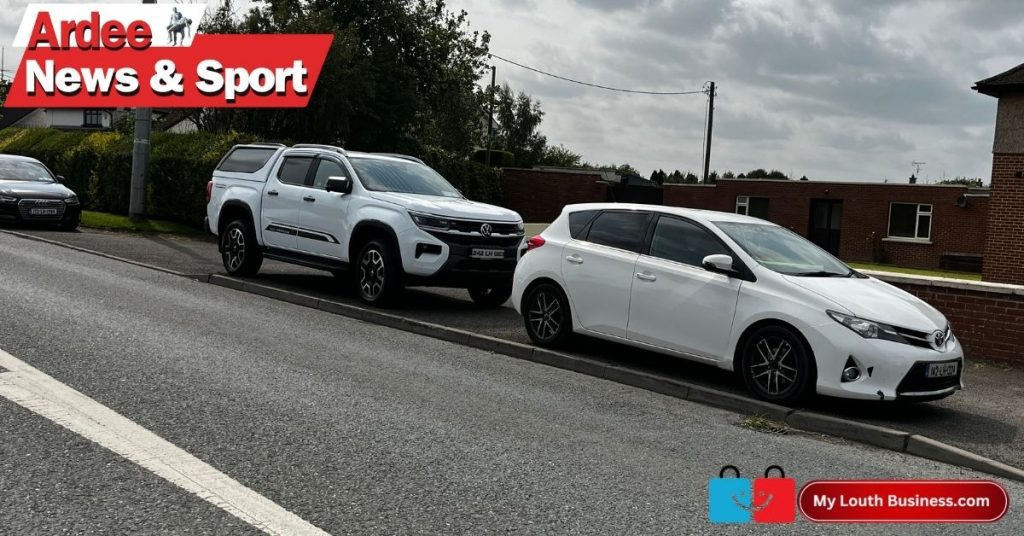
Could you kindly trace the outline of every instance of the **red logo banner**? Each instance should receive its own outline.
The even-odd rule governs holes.
[[[1005,514],[1009,506],[1007,491],[995,481],[894,480],[890,481],[873,480],[869,481],[812,481],[801,489],[798,500],[799,507],[805,517],[815,522],[868,523],[984,523],[997,521]]]

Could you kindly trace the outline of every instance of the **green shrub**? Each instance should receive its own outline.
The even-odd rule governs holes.
[[[437,148],[427,147],[423,152],[421,159],[443,176],[457,188],[469,199],[490,204],[502,204],[502,193],[500,175],[499,171],[468,159],[453,154]]]

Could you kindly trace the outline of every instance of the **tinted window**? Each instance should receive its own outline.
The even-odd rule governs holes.
[[[342,166],[338,163],[328,160],[320,160],[314,179],[313,186],[317,188],[324,188],[329,177],[346,177],[347,175]]]
[[[591,210],[587,211],[581,211],[570,213],[568,218],[571,238],[578,239],[586,226],[592,220],[597,211]]]
[[[690,265],[700,267],[705,256],[715,254],[730,254],[726,247],[721,244],[709,231],[695,224],[679,219],[668,217],[661,217],[656,225],[649,254],[652,256]]]
[[[298,185],[304,185],[308,171],[313,159],[312,157],[286,157],[282,165],[278,172],[278,177],[281,182]]]
[[[277,149],[272,148],[240,147],[232,150],[220,164],[217,169],[222,171],[233,172],[244,172],[249,173],[254,172],[264,167],[272,156],[276,153]]]
[[[597,217],[592,224],[587,238],[589,242],[636,252],[640,251],[646,232],[650,214],[645,212],[604,212]]]

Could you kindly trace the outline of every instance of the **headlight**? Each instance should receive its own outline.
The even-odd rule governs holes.
[[[450,220],[445,218],[422,213],[412,212],[410,210],[409,214],[418,227],[425,229],[440,230],[448,230],[450,227]]]
[[[525,224],[521,221],[517,223],[516,228],[517,232],[522,233],[523,233],[525,229]]]
[[[17,198],[12,196],[0,195],[0,203],[15,203],[17,200]]]
[[[826,313],[833,319],[864,338],[869,339],[880,339],[903,343],[908,343],[893,327],[888,325],[829,310]]]
[[[79,200],[76,195],[72,195],[64,199],[66,204],[71,205],[75,205],[79,204]]]

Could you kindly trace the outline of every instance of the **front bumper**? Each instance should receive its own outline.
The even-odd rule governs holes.
[[[72,222],[79,223],[81,219],[81,204],[68,205],[59,199],[45,199],[39,200],[29,199],[21,199],[13,203],[0,203],[0,222],[23,224],[62,224]],[[36,208],[55,210],[54,214],[37,215],[33,213]],[[41,200],[44,203],[37,204]]]
[[[943,346],[942,351],[889,341],[863,338],[842,325],[833,323],[806,329],[805,333],[815,355],[817,366],[817,390],[819,394],[847,398],[883,400],[912,400],[923,401],[944,398],[963,388],[964,350],[955,336]],[[929,379],[926,374],[929,363],[957,362],[955,375]],[[842,382],[842,372],[849,359],[861,370],[861,376],[855,381]]]
[[[478,286],[511,284],[517,261],[518,249],[523,240],[523,235],[506,235],[485,237],[479,234],[431,232],[416,228],[407,233],[408,240],[403,240],[402,256],[406,274],[405,284],[419,286],[436,286],[462,288]],[[502,252],[499,258],[475,258],[471,255],[474,249]]]

